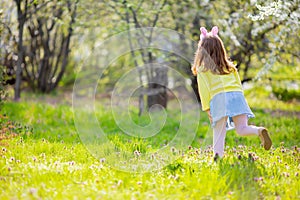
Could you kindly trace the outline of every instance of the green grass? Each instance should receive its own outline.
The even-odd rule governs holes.
[[[261,147],[257,137],[238,137],[234,131],[229,131],[226,140],[226,156],[217,162],[213,162],[211,148],[206,146],[203,141],[210,142],[211,136],[207,118],[202,112],[196,136],[190,147],[186,147],[183,152],[174,152],[179,155],[177,160],[159,170],[148,173],[131,173],[119,171],[110,165],[109,161],[93,157],[81,141],[74,126],[73,115],[71,107],[67,105],[51,105],[43,103],[18,103],[6,102],[2,108],[1,113],[7,115],[9,119],[29,127],[16,129],[19,135],[14,138],[0,141],[0,199],[134,199],[273,199],[277,198],[286,199],[300,199],[300,148],[300,134],[299,103],[295,102],[291,103],[276,102],[276,110],[269,106],[275,100],[262,101],[259,105],[253,97],[249,102],[256,116],[250,123],[266,126],[270,130],[274,145],[270,151],[264,151]],[[119,148],[131,152],[137,150],[143,154],[154,151],[169,143],[178,125],[177,114],[173,113],[174,117],[167,122],[161,133],[150,139],[131,138],[123,134],[121,129],[117,126],[110,114],[102,108],[96,113],[98,119],[105,119],[102,123],[102,127],[110,140]],[[149,119],[147,115],[137,118],[133,110],[132,118],[136,123],[144,125],[148,123]],[[0,119],[0,125],[5,123],[8,119]],[[139,157],[135,160],[139,163]]]

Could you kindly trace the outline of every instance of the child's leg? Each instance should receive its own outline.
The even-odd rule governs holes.
[[[240,115],[232,117],[233,121],[234,121],[235,127],[237,133],[242,136],[257,135],[259,134],[259,130],[261,127],[252,126],[248,126],[248,119],[247,115]]]
[[[233,117],[233,120],[235,125],[236,131],[239,135],[243,136],[254,135],[258,135],[265,149],[268,150],[271,148],[272,144],[272,142],[267,129],[263,127],[252,126],[248,126],[248,119],[246,115],[240,115]]]
[[[216,124],[213,128],[213,147],[214,155],[217,154],[218,154],[219,157],[223,157],[225,141],[226,131],[226,125],[227,117],[223,117],[223,118],[216,122]]]

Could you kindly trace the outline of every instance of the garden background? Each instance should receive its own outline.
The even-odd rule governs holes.
[[[300,199],[300,65],[299,36],[300,0],[270,1],[248,0],[237,1],[209,0],[202,1],[182,0],[129,1],[31,0],[1,0],[0,5],[0,145],[0,199]],[[243,85],[246,98],[256,117],[248,122],[252,124],[267,126],[274,144],[270,151],[264,151],[257,137],[239,137],[233,129],[227,132],[225,158],[214,161],[210,144],[212,135],[208,117],[200,110],[201,100],[196,96],[198,110],[191,106],[187,110],[196,110],[199,114],[195,134],[190,143],[179,150],[171,146],[172,139],[178,133],[181,117],[193,123],[194,117],[185,112],[177,112],[181,104],[189,104],[190,97],[198,91],[196,79],[190,72],[191,60],[171,52],[142,47],[154,41],[155,32],[143,32],[144,28],[154,27],[179,33],[173,37],[164,34],[162,40],[175,45],[175,49],[192,59],[202,25],[210,29],[216,24],[219,28],[219,32],[230,57],[237,66]],[[130,45],[131,51],[118,56],[107,66],[99,68],[102,74],[96,82],[94,114],[104,132],[116,151],[130,152],[133,163],[140,163],[143,155],[150,153],[149,160],[159,157],[155,152],[166,147],[176,159],[159,169],[148,172],[121,170],[110,164],[118,161],[92,155],[90,147],[83,141],[74,112],[74,96],[82,98],[89,92],[80,90],[74,95],[74,83],[94,78],[95,74],[86,70],[90,66],[100,65],[94,52],[100,52],[107,60],[125,44]],[[113,92],[122,87],[117,84],[123,76],[136,69],[136,81],[139,87],[131,97],[129,107],[129,119],[143,128],[152,123],[152,116],[160,119],[164,110],[169,114],[164,126],[153,138],[133,137],[121,128],[111,108]],[[122,39],[106,48],[98,48],[106,41],[126,32]],[[178,79],[170,69],[174,70],[181,75]],[[152,110],[154,105],[160,106]],[[134,49],[134,44],[140,48]]]

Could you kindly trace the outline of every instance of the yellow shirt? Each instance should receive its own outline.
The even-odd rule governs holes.
[[[239,91],[243,92],[243,91],[241,83],[240,78],[237,71],[231,73],[226,75],[217,75],[213,74],[209,71],[205,72],[198,72],[197,77],[198,87],[201,100],[202,108],[203,111],[210,109],[210,102],[215,95],[224,92]]]

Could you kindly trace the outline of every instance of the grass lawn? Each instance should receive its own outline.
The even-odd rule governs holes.
[[[226,140],[226,153],[224,158],[214,163],[211,148],[201,145],[201,141],[211,135],[207,117],[201,114],[200,124],[193,143],[181,152],[177,160],[159,170],[148,173],[130,173],[117,170],[110,166],[107,160],[94,158],[82,143],[75,129],[71,106],[66,104],[54,105],[33,102],[5,103],[1,109],[0,128],[1,134],[0,147],[0,199],[300,199],[300,104],[296,102],[286,103],[273,100],[261,101],[252,97],[249,103],[257,117],[249,122],[259,125],[264,125],[270,130],[274,145],[270,151],[264,151],[256,137],[238,137],[234,131],[229,131]],[[170,139],[169,133],[175,130],[176,123],[170,122],[154,140],[137,139],[129,140],[116,125],[108,113],[101,110],[96,114],[99,119],[105,117],[106,132],[111,140],[132,153],[137,150],[143,153],[154,151],[162,146],[167,144]],[[140,121],[147,120],[142,117]]]

